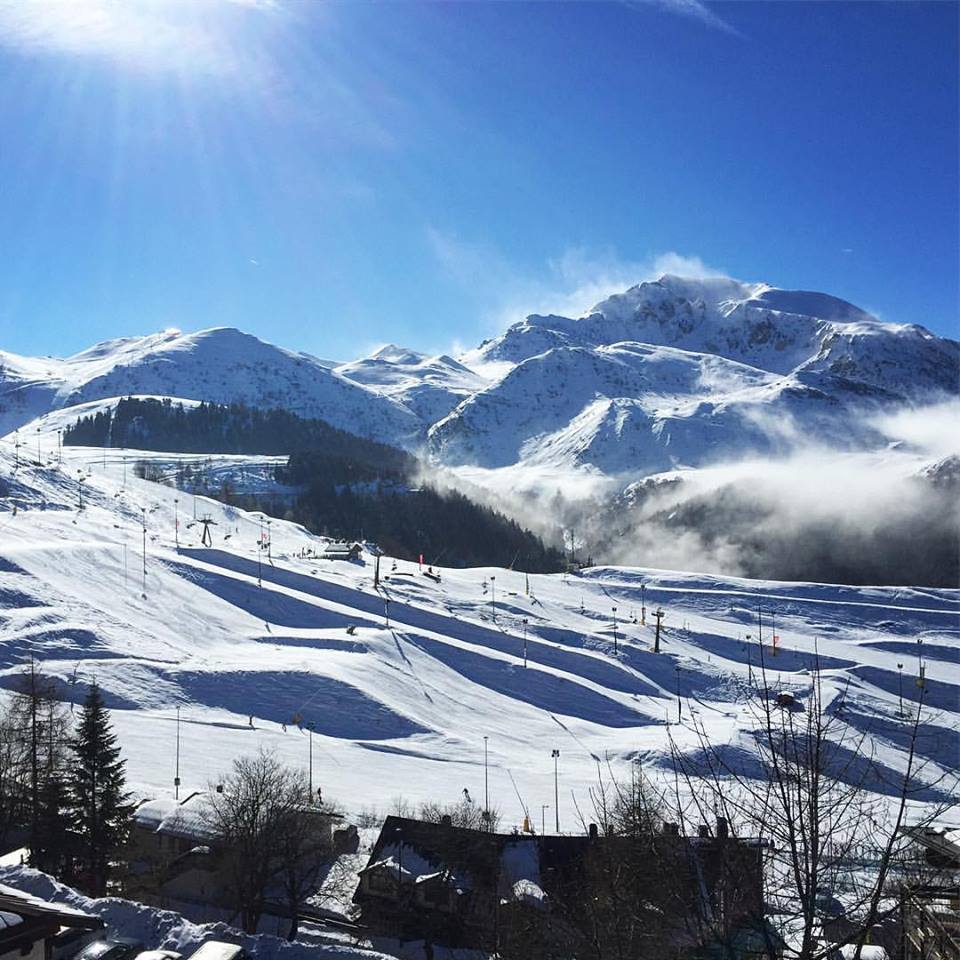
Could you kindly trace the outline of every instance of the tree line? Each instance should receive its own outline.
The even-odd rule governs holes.
[[[179,488],[210,495],[247,509],[259,509],[304,525],[311,532],[340,539],[370,539],[398,558],[416,562],[422,553],[426,562],[457,566],[505,566],[529,572],[555,572],[564,568],[564,554],[507,516],[475,501],[460,490],[442,490],[422,479],[423,466],[415,456],[391,446],[355,436],[317,419],[305,419],[283,410],[261,410],[240,404],[185,406],[170,400],[123,398],[114,408],[80,418],[64,432],[66,444],[120,447],[181,453],[214,453],[288,456],[287,462],[275,468],[277,482],[299,490],[292,500],[275,505],[271,496],[236,493],[229,481],[207,484],[202,466],[181,465],[174,477]],[[145,461],[135,466],[135,472],[145,479],[159,479],[161,473]]]

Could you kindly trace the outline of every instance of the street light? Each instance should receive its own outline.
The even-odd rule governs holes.
[[[485,817],[488,816],[489,810],[489,791],[488,768],[488,736],[483,736],[484,746],[484,774],[485,796],[485,807],[484,811]]]
[[[178,704],[176,708],[176,751],[174,784],[175,788],[175,799],[179,800],[180,774],[180,712],[181,708]]]
[[[558,759],[560,755],[559,749],[554,748],[551,755],[554,760],[555,788],[555,825],[558,836],[560,831],[558,792]]]
[[[902,686],[902,675],[903,663],[897,663],[898,673],[898,682],[899,704],[899,716],[902,717],[903,713]]]
[[[545,836],[545,811],[551,806],[548,804],[541,804],[541,834]]]
[[[179,551],[179,527],[178,510],[179,498],[174,498],[175,512],[175,548]]]
[[[612,609],[613,621],[613,631],[614,651],[616,656],[618,651],[617,640],[617,618],[616,620],[617,607],[613,605]]]
[[[527,627],[528,621],[527,617],[522,619],[523,631],[523,652],[524,668],[527,668]]]
[[[495,611],[495,575],[491,575],[490,579],[491,589],[491,616],[494,621],[496,616]]]

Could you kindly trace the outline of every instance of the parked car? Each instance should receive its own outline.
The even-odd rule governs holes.
[[[250,960],[249,956],[243,948],[236,944],[219,941],[208,941],[203,944],[190,956],[188,960]]]
[[[144,946],[141,942],[128,938],[115,938],[104,940],[99,940],[89,944],[75,956],[74,960],[131,960],[143,951]]]

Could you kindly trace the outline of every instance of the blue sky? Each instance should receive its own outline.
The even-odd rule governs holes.
[[[177,327],[236,326],[289,347],[346,360],[389,340],[429,351],[472,345],[529,311],[581,311],[606,294],[660,272],[710,272],[835,293],[894,321],[919,323],[956,336],[958,301],[958,7],[957,3],[750,2],[702,4],[695,0],[610,3],[316,3],[303,0],[82,0],[65,3],[0,0],[0,350],[65,355],[102,339]]]

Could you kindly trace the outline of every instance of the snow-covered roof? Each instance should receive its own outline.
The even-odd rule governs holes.
[[[23,918],[17,914],[10,912],[0,910],[0,930],[10,928],[23,923]]]
[[[165,835],[188,839],[208,839],[213,837],[215,832],[205,814],[209,801],[204,793],[196,793],[181,802],[167,798],[160,798],[144,802],[134,813],[134,821],[141,828]]]

